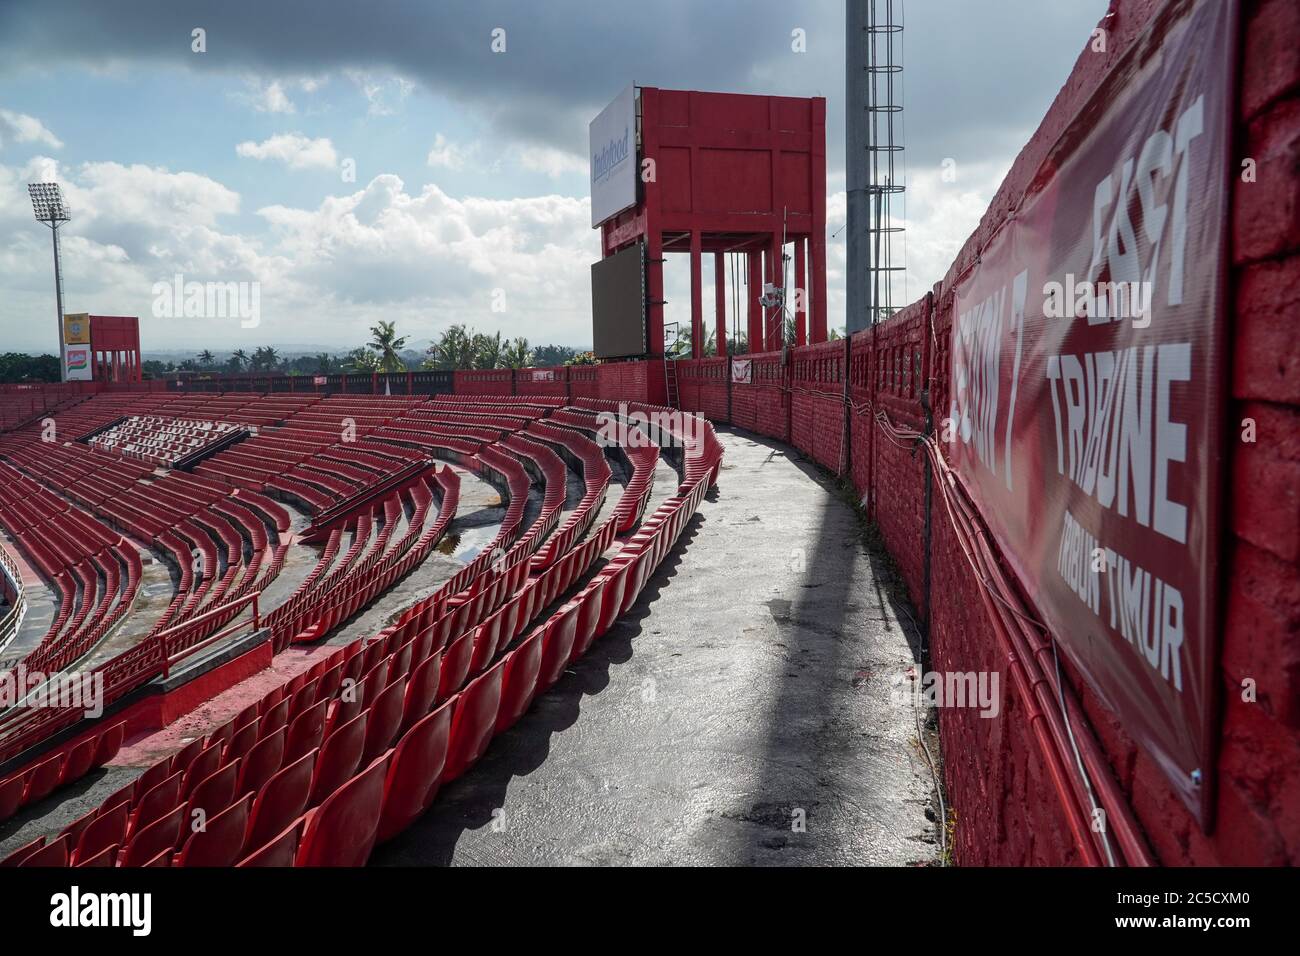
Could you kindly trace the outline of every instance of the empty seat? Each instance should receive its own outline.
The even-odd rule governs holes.
[[[376,841],[384,791],[385,775],[391,754],[384,754],[342,786],[309,815],[295,859],[296,866],[361,866],[366,862]]]
[[[299,818],[294,821],[278,835],[256,850],[252,852],[239,863],[238,867],[289,867],[293,866],[305,819]]]
[[[66,755],[57,754],[36,764],[28,775],[21,801],[21,805],[28,805],[43,798],[53,791],[58,784]]]
[[[67,835],[63,835],[26,856],[19,865],[23,867],[66,867],[69,859],[69,845],[70,839]]]
[[[102,853],[108,847],[121,844],[124,839],[129,816],[129,804],[123,802],[103,812],[85,828],[78,840],[73,856],[73,865]]]
[[[188,800],[187,820],[191,822],[195,820],[195,810],[202,810],[208,820],[224,811],[236,799],[236,786],[240,770],[241,762],[237,757],[233,762],[227,763],[195,787]]]
[[[447,757],[441,779],[445,783],[455,779],[484,752],[494,731],[500,702],[503,665],[499,663],[470,683],[457,699],[452,719]]]
[[[249,752],[246,758],[242,761],[236,788],[236,796],[258,791],[283,765],[287,732],[286,728],[281,727],[273,733],[262,738]]]
[[[158,855],[172,850],[180,841],[184,831],[186,807],[182,805],[175,808],[139,831],[130,839],[121,852],[120,865],[124,867],[137,867],[156,864]]]
[[[318,701],[311,707],[296,717],[289,726],[286,748],[285,761],[294,762],[306,753],[319,747],[324,737],[325,723],[328,701]]]
[[[249,824],[249,833],[246,842],[248,846],[261,846],[286,827],[292,820],[301,815],[308,805],[317,751],[313,750],[288,765],[273,776],[256,796]]]
[[[368,763],[391,746],[401,724],[406,687],[406,679],[402,677],[394,681],[379,694],[369,708],[369,720],[366,733],[365,748],[360,762],[364,765]]]
[[[432,803],[439,789],[439,782],[447,751],[453,704],[449,702],[416,722],[397,744],[386,778],[381,816],[377,840],[382,842],[392,838],[420,817]]]
[[[203,830],[193,833],[186,841],[174,865],[183,867],[204,866],[224,867],[232,865],[241,858],[251,809],[254,799],[250,792],[215,816],[208,819]]]
[[[367,730],[372,714],[366,710],[348,722],[333,729],[322,745],[315,769],[309,806],[314,806],[320,803],[352,777],[360,766],[368,735]]]
[[[441,668],[441,651],[428,657],[415,667],[407,686],[403,707],[401,731],[408,730],[429,713],[433,706],[437,695]]]
[[[181,790],[183,774],[175,773],[151,789],[135,803],[127,831],[128,841],[134,835],[166,815],[181,804]]]

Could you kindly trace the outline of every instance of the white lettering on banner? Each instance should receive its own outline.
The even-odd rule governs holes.
[[[1186,461],[1186,424],[1170,419],[1170,383],[1191,379],[1191,347],[1189,343],[1167,343],[1108,352],[1048,356],[1046,370],[1054,419],[1057,470],[1104,507],[1128,518],[1131,508],[1135,521],[1183,544],[1186,540],[1187,506],[1168,498],[1169,463]]]
[[[1067,510],[1064,515],[1058,553],[1057,571],[1067,585],[1099,619],[1107,621],[1111,630],[1128,642],[1147,664],[1178,691],[1182,692],[1183,616],[1183,598],[1179,589],[1139,566],[1112,547],[1100,547],[1096,537]],[[1105,554],[1105,572],[1094,569],[1091,557],[1097,549]],[[1104,616],[1102,606],[1103,596],[1106,604]]]
[[[998,474],[997,447],[999,424],[999,387],[1003,329],[1014,325],[1016,338],[1003,444],[1004,459],[1003,470],[1007,488],[1012,490],[1011,441],[1021,362],[1028,270],[1015,275],[1009,301],[1005,286],[957,317],[952,364],[953,397],[949,414],[956,426],[956,441],[973,443],[978,459],[994,474]],[[1004,308],[1009,308],[1010,315],[1004,315]]]

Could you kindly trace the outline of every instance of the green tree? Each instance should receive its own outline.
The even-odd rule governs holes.
[[[525,338],[520,338],[513,340],[508,340],[504,345],[501,351],[500,367],[509,368],[521,368],[533,366],[534,356]]]
[[[210,350],[205,349],[198,354],[197,361],[200,367],[206,370],[211,369],[214,364],[215,358],[213,354]]]
[[[536,366],[543,367],[564,365],[578,353],[577,349],[565,346],[546,345],[535,347],[533,360]]]
[[[0,383],[58,382],[60,378],[60,361],[56,356],[47,354],[35,356],[17,352],[8,352],[0,355]]]
[[[380,370],[380,356],[374,351],[365,347],[358,347],[349,352],[343,359],[343,367],[346,371],[357,373],[375,372]]]
[[[405,365],[399,353],[405,347],[406,337],[397,337],[394,321],[379,320],[376,325],[370,327],[372,338],[367,347],[377,355],[379,360],[379,370],[387,372],[405,371]]]
[[[276,370],[280,361],[277,351],[273,346],[261,346],[256,348],[249,367],[253,371],[257,372],[261,371],[270,372]]]
[[[423,365],[427,368],[442,370],[470,369],[474,367],[474,335],[462,324],[454,324],[445,330],[436,342],[430,345]]]
[[[479,369],[493,369],[501,367],[502,347],[500,332],[499,331],[491,335],[475,333],[472,339],[473,367]]]
[[[593,365],[597,364],[594,353],[590,351],[577,353],[564,363],[565,365],[574,366]]]
[[[229,368],[232,372],[239,373],[250,367],[250,358],[244,349],[236,349],[231,355],[227,363]]]

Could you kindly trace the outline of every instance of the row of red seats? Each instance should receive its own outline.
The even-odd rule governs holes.
[[[485,628],[474,635],[484,649],[468,658],[467,669],[477,660],[486,665],[461,688],[447,662],[456,652],[434,647],[431,631],[407,637],[394,630],[369,643],[358,640],[262,699],[212,735],[155,764],[138,780],[47,843],[43,838],[11,854],[9,865],[361,865],[377,841],[395,836],[426,812],[441,786],[460,775],[484,753],[491,738],[509,728],[635,599],[700,502],[708,483],[699,481],[688,496],[664,504],[646,530],[626,546],[579,597],[560,608],[514,649],[498,655],[513,639]],[[187,833],[186,824],[198,817],[206,822],[202,830]]]
[[[103,765],[116,756],[124,740],[125,724],[121,722],[107,726],[100,726],[46,755],[31,765],[0,779],[0,821],[6,820],[23,807],[43,799],[58,789],[78,780],[93,769]]]

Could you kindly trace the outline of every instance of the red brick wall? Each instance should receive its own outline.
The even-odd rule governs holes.
[[[1227,409],[1230,479],[1225,499],[1225,620],[1221,657],[1224,694],[1215,780],[1215,819],[1208,835],[1197,826],[1154,764],[1075,674],[1065,671],[1156,858],[1163,864],[1300,864],[1300,464],[1300,6],[1293,0],[1242,0],[1237,155],[1256,160],[1256,181],[1242,182],[1235,167],[1231,237],[1231,404]],[[1038,130],[1020,154],[979,225],[934,293],[852,342],[848,387],[851,439],[848,475],[869,508],[917,606],[927,613],[934,669],[1006,671],[1005,661],[988,622],[979,591],[939,500],[933,505],[929,598],[924,594],[924,466],[909,448],[890,443],[869,417],[868,405],[885,411],[897,427],[924,425],[923,386],[928,385],[932,408],[946,408],[953,284],[1012,211],[1052,144],[1155,12],[1161,0],[1117,0],[1099,25],[1107,30],[1107,53],[1085,50]],[[940,715],[945,777],[956,817],[954,855],[963,864],[1069,864],[1077,859],[1061,810],[1011,681],[1004,681],[1003,719],[980,719],[972,709],[951,708]],[[833,471],[841,471],[842,379],[842,342],[792,350],[787,367],[768,355],[765,380],[732,387],[732,423],[781,438],[789,401],[790,442]],[[1256,442],[1241,441],[1243,418],[1255,422]],[[1242,681],[1257,685],[1257,701],[1242,701]]]

